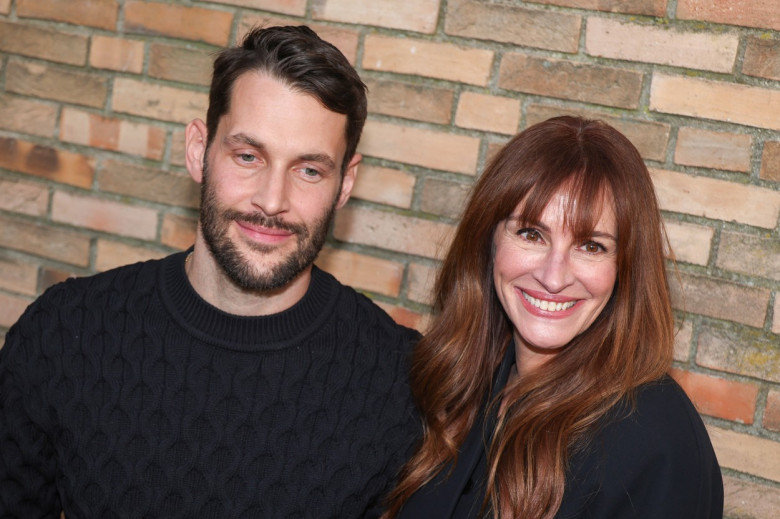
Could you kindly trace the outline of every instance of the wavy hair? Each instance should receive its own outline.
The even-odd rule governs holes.
[[[590,236],[605,203],[612,203],[617,223],[617,278],[610,300],[594,322],[541,368],[510,382],[491,405],[500,411],[489,449],[486,507],[496,518],[552,519],[562,502],[568,460],[574,451],[586,448],[589,434],[608,411],[624,398],[630,402],[635,388],[666,374],[671,364],[674,328],[664,257],[666,238],[650,175],[636,148],[619,132],[603,122],[565,116],[538,123],[519,133],[497,153],[475,185],[434,287],[435,319],[413,353],[412,388],[423,418],[424,440],[404,468],[385,517],[395,517],[407,499],[449,464],[457,461],[458,449],[475,423],[493,383],[493,375],[511,341],[512,325],[498,300],[492,278],[494,230],[520,206],[520,220],[536,222],[553,196],[562,190],[570,196],[564,224],[576,236]]]

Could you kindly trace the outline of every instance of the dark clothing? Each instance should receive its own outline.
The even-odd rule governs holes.
[[[418,333],[398,325],[369,300],[315,267],[306,296],[290,309],[272,316],[243,317],[226,314],[203,301],[189,284],[184,271],[184,254],[128,266],[87,278],[69,280],[48,290],[9,331],[0,354],[0,517],[58,517],[63,508],[68,518],[358,518],[379,516],[383,499],[420,432],[408,384],[408,356]]]
[[[587,449],[571,457],[562,504],[555,518],[561,519],[721,519],[723,511],[723,489],[720,469],[708,435],[699,415],[682,389],[668,376],[661,380],[639,387],[633,412],[627,403],[621,401],[602,421]],[[484,429],[482,419],[473,427],[460,451],[458,462],[450,476],[451,466],[447,466],[435,479],[412,496],[399,515],[401,519],[424,519],[432,517],[439,519],[467,519],[479,517],[484,496],[487,470],[485,439],[494,428],[496,416],[488,416]],[[514,360],[514,346],[510,345],[495,378],[494,395],[505,386]]]

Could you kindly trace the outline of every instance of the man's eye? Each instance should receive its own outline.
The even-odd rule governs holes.
[[[246,162],[252,162],[255,160],[255,156],[253,154],[247,153],[243,153],[238,155],[238,157],[241,161]]]

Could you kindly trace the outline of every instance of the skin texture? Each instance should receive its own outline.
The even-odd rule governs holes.
[[[188,172],[196,182],[204,184],[201,216],[191,261],[187,263],[188,276],[194,288],[206,301],[227,312],[239,315],[267,315],[290,308],[305,294],[310,278],[312,262],[321,245],[333,212],[346,203],[354,183],[360,154],[352,158],[341,178],[341,162],[346,146],[345,132],[346,116],[328,110],[314,97],[294,91],[280,81],[260,72],[248,72],[239,77],[235,83],[231,99],[231,109],[220,121],[212,144],[206,150],[207,130],[202,120],[194,120],[186,128],[186,155]]]
[[[560,192],[553,196],[541,215],[539,222],[521,222],[511,217],[498,225],[494,237],[495,250],[493,276],[498,297],[513,325],[518,372],[522,374],[531,371],[554,356],[575,337],[586,330],[601,312],[611,296],[616,280],[616,250],[617,226],[611,202],[605,203],[592,236],[584,240],[575,238],[564,225],[564,208],[568,207],[568,195]],[[534,305],[526,296],[536,300]]]

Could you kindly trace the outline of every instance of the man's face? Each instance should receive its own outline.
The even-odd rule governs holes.
[[[221,119],[215,136],[204,157],[202,176],[201,233],[217,264],[234,284],[247,290],[270,291],[282,288],[311,266],[323,244],[335,209],[346,202],[353,182],[358,158],[347,169],[342,183],[341,164],[346,145],[345,134],[346,116],[328,110],[313,97],[294,91],[279,81],[264,74],[251,72],[239,77],[234,86],[230,111]]]

